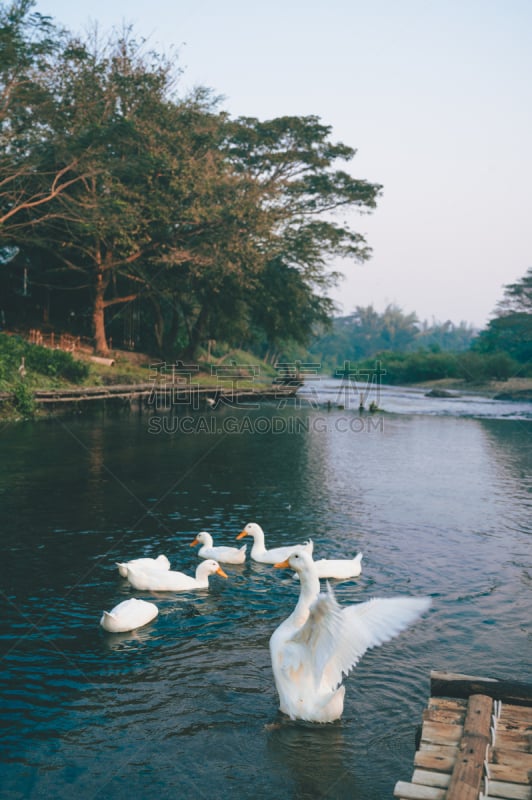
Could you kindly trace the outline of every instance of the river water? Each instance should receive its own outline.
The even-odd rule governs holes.
[[[379,388],[377,413],[359,412],[338,381],[303,387],[300,399],[193,411],[93,415],[5,426],[0,432],[0,523],[2,551],[0,794],[3,800],[41,798],[90,800],[100,798],[247,800],[391,800],[395,781],[411,778],[416,729],[428,697],[430,669],[530,681],[532,588],[530,447],[532,406],[477,398],[429,399],[417,390]],[[364,555],[361,577],[333,584],[341,605],[379,596],[431,595],[433,603],[427,616],[390,643],[369,652],[346,680],[346,707],[341,721],[324,726],[290,722],[279,715],[268,650],[268,638],[297,602],[298,583],[288,574],[248,561],[242,566],[225,565],[228,579],[212,576],[209,591],[154,594],[134,591],[118,574],[114,561],[166,553],[173,567],[192,574],[199,559],[189,544],[199,530],[207,529],[218,544],[230,544],[249,520],[262,524],[269,547],[313,538],[318,557]],[[133,595],[156,602],[161,613],[153,623],[131,634],[108,635],[98,626],[102,611]]]

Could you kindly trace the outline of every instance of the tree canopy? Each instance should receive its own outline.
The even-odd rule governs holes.
[[[532,268],[529,268],[523,277],[515,283],[506,285],[502,300],[498,303],[494,313],[494,317],[488,324],[487,328],[481,332],[474,347],[480,352],[487,353],[505,352],[522,365],[528,365],[532,364]]]
[[[496,312],[496,316],[503,316],[512,313],[525,313],[532,314],[532,267],[530,267],[522,278],[515,283],[506,285],[502,300],[497,305]]]
[[[134,315],[143,346],[163,354],[195,356],[199,348],[212,339],[276,350],[286,339],[304,343],[330,316],[333,306],[326,293],[338,277],[330,267],[335,257],[366,260],[371,252],[363,236],[338,219],[337,211],[349,208],[366,212],[374,210],[381,188],[337,166],[352,161],[356,151],[331,139],[332,130],[315,116],[284,117],[263,121],[250,117],[230,118],[210,91],[202,86],[186,96],[178,95],[179,69],[172,57],[147,51],[128,28],[102,42],[96,30],[83,41],[33,10],[33,0],[16,0],[0,12],[0,247],[11,254],[0,268],[0,282],[7,291],[20,281],[23,268],[32,288],[32,302],[6,301],[4,309],[92,335],[97,351],[106,353],[110,339],[119,340],[124,321]]]

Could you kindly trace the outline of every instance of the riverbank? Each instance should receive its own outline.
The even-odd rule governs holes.
[[[453,379],[443,379],[415,384],[416,387],[424,389],[428,392],[446,392],[454,396],[475,394],[493,399],[523,401],[532,401],[532,378],[524,378],[514,377],[504,381],[493,380],[480,383],[474,383]]]
[[[260,375],[256,367],[222,366],[214,372],[207,365],[192,372],[166,371],[161,368],[151,370],[142,364],[132,365],[128,361],[125,366],[115,361],[111,364],[96,363],[91,369],[91,374],[81,385],[62,380],[43,380],[42,376],[20,377],[4,391],[0,391],[0,420],[10,422],[59,416],[93,413],[101,410],[111,412],[125,412],[151,410],[168,411],[173,408],[184,411],[196,411],[204,408],[215,409],[220,405],[238,405],[268,401],[278,401],[295,394],[300,384],[282,379],[270,374]]]
[[[19,333],[9,333],[4,338],[4,347],[0,355],[0,420],[9,421],[70,413],[85,413],[101,404],[110,409],[146,408],[150,405],[169,409],[173,403],[184,409],[187,402],[194,410],[205,405],[215,406],[220,402],[228,403],[249,400],[277,400],[281,394],[294,394],[299,385],[282,385],[283,371],[268,364],[246,352],[237,350],[228,351],[222,358],[190,365],[178,361],[170,363],[160,361],[147,354],[114,349],[106,359],[96,356],[92,350],[79,348],[74,352],[63,352],[57,348],[38,347],[30,352],[27,348],[33,346]],[[485,396],[491,399],[532,402],[532,378],[515,378],[504,381],[490,381],[475,383],[450,378],[409,385],[435,397]],[[39,359],[30,358],[33,352],[39,352]]]
[[[214,410],[221,405],[239,405],[262,401],[278,402],[295,394],[299,387],[274,383],[271,377],[260,380],[236,377],[225,382],[212,383],[212,376],[207,373],[178,381],[157,380],[121,383],[119,371],[113,376],[118,382],[111,381],[108,374],[106,382],[80,386],[67,386],[32,389],[21,381],[17,390],[0,392],[0,419],[6,422],[70,415],[83,415],[101,410],[109,412],[141,412],[152,409],[168,411],[174,408],[183,412],[196,411],[206,408]],[[514,379],[505,382],[493,381],[474,385],[448,380],[427,382],[410,386],[422,390],[428,397],[458,397],[478,396],[504,401],[532,401],[532,379]]]
[[[236,350],[229,351],[221,358],[187,365],[179,361],[164,362],[148,354],[114,349],[106,358],[99,357],[91,349],[79,347],[71,352],[63,352],[60,347],[35,346],[23,334],[12,332],[0,336],[0,420],[9,421],[85,412],[103,407],[109,410],[124,410],[149,407],[170,408],[172,404],[197,409],[205,405],[213,407],[218,403],[242,402],[247,398],[259,399],[276,398],[282,393],[294,393],[298,387],[283,384],[283,373],[249,354]]]

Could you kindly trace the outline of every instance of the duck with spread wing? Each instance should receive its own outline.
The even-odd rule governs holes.
[[[409,597],[377,598],[350,606],[340,607],[330,586],[321,594],[319,576],[311,555],[303,550],[290,555],[287,560],[274,565],[297,571],[300,581],[300,595],[294,611],[274,632],[269,643],[274,677],[280,701],[280,710],[291,718],[314,722],[331,722],[339,718],[343,712],[345,689],[342,683],[344,677],[352,670],[368,649],[380,645],[394,637],[418,619],[430,606],[430,597],[413,598]]]

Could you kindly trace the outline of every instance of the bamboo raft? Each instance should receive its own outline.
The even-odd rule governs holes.
[[[414,771],[410,782],[397,781],[393,796],[401,800],[532,800],[532,685],[433,671],[431,675],[431,696],[424,712],[419,744],[414,760]]]

